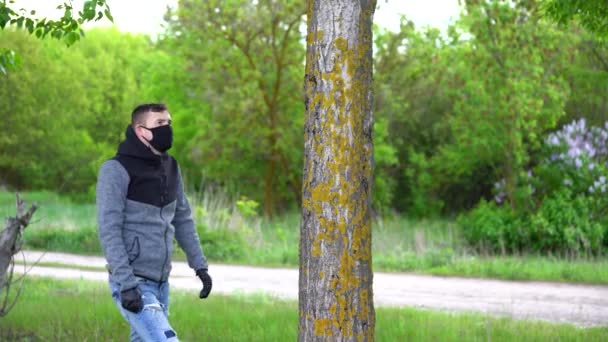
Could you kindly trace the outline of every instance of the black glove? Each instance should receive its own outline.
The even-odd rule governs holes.
[[[205,268],[203,268],[196,271],[196,275],[199,277],[203,284],[203,288],[198,296],[203,299],[208,297],[212,287],[212,280],[210,276]]]
[[[121,304],[123,308],[131,312],[135,313],[139,313],[143,309],[143,305],[142,294],[138,286],[130,289],[122,291],[120,294]]]

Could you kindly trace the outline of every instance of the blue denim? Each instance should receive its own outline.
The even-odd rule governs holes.
[[[122,315],[127,321],[131,328],[130,337],[130,341],[142,341],[146,342],[159,341],[178,341],[177,335],[170,325],[168,320],[169,296],[169,282],[157,282],[143,278],[136,277],[140,291],[141,289],[144,306],[143,310],[138,313],[131,312],[123,308],[120,301],[120,284],[110,279],[109,284],[113,299]]]

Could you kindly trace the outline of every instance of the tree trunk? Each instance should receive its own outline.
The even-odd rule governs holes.
[[[264,188],[264,213],[266,217],[271,218],[273,217],[275,204],[274,197],[274,186],[276,166],[276,162],[274,158],[274,151],[269,158],[266,173]]]
[[[11,276],[7,272],[12,261],[13,255],[20,251],[21,247],[20,237],[23,230],[28,225],[31,218],[38,206],[33,205],[25,212],[25,205],[17,194],[17,213],[16,217],[11,217],[7,219],[5,228],[0,233],[0,298],[2,298],[10,285],[8,282]],[[0,301],[0,316],[6,315],[4,304]]]
[[[371,187],[373,178],[373,144],[372,139],[373,119],[371,109],[372,55],[372,22],[376,0],[308,0],[308,28],[305,85],[306,95],[305,154],[300,247],[299,312],[299,341],[370,341],[374,340],[375,312],[373,306],[371,240]]]

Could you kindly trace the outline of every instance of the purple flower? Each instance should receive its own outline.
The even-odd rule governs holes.
[[[548,141],[547,141],[549,145],[557,146],[560,145],[560,141],[557,135],[553,134],[552,133],[549,137]]]
[[[588,127],[584,118],[572,122],[562,127],[562,129],[550,134],[545,141],[548,146],[555,147],[563,146],[565,153],[550,155],[550,161],[555,162],[561,161],[567,164],[580,168],[583,163],[581,157],[595,161],[601,161],[608,158],[608,122],[604,123],[604,127]],[[592,170],[596,167],[594,163],[588,167]]]

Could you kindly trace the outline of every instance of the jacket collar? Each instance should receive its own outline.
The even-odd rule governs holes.
[[[119,145],[117,154],[146,160],[151,161],[156,163],[160,163],[162,159],[166,158],[167,154],[157,155],[137,137],[131,125],[128,125],[125,134],[125,139]]]

